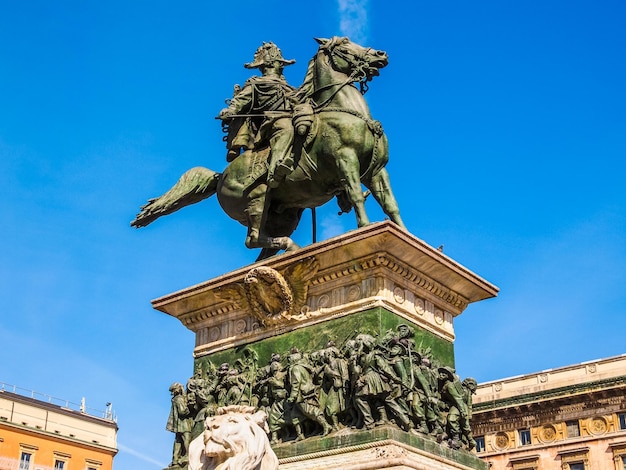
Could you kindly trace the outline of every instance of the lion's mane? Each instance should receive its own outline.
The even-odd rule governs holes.
[[[267,426],[265,413],[248,406],[234,405],[218,408],[216,417],[208,417],[205,421],[205,431],[193,441],[190,451],[189,470],[274,470],[278,468],[278,460],[270,446],[267,436]],[[227,428],[220,425],[226,421]],[[234,425],[236,432],[232,432]]]

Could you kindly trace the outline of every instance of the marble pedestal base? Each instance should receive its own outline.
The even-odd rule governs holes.
[[[372,469],[417,470],[465,470],[469,469],[482,470],[488,469],[488,464],[467,451],[450,449],[431,438],[408,433],[391,426],[384,426],[368,431],[344,430],[328,437],[313,438],[297,443],[289,442],[275,447],[275,452],[279,458],[280,470],[368,470]]]

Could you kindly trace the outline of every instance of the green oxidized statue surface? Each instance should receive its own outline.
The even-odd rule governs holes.
[[[294,135],[294,127],[292,123],[293,106],[295,89],[288,85],[282,73],[285,65],[293,64],[295,60],[285,60],[279,48],[272,43],[264,43],[256,52],[252,63],[245,64],[245,68],[258,68],[263,76],[252,76],[230,101],[228,107],[220,111],[219,118],[226,121],[236,120],[242,123],[235,123],[236,134],[227,140],[228,151],[227,160],[232,160],[238,156],[241,149],[253,149],[257,143],[268,142],[270,147],[269,166],[267,173],[267,183],[269,187],[276,188],[293,169],[293,160],[291,153]]]
[[[335,431],[339,430],[339,419],[341,414],[345,412],[347,408],[346,397],[346,391],[348,387],[349,381],[348,363],[339,350],[333,342],[329,342],[326,349],[323,354],[322,378],[320,389],[320,395],[323,395],[324,400],[324,412],[327,419],[332,423],[332,427]]]
[[[290,389],[290,393],[286,401],[293,406],[292,413],[298,414],[319,424],[323,429],[323,434],[326,435],[332,431],[331,427],[325,419],[319,406],[318,393],[312,377],[313,373],[312,366],[300,352],[295,349],[289,357],[289,364],[288,374]],[[300,423],[294,421],[296,428],[297,440],[301,440],[305,438]]]
[[[406,432],[456,450],[471,450],[475,445],[469,424],[476,381],[470,377],[461,382],[453,368],[439,364],[430,347],[414,344],[415,329],[404,323],[378,337],[355,330],[338,343],[325,337],[310,349],[300,350],[287,343],[270,350],[262,345],[249,345],[228,354],[229,359],[216,368],[208,358],[197,361],[194,375],[188,380],[186,390],[178,382],[172,386],[172,408],[168,428],[176,434],[171,470],[187,469],[188,451],[191,462],[195,442],[208,442],[204,438],[213,433],[214,422],[227,409],[245,409],[267,417],[268,446],[305,440],[317,436],[340,439],[359,430],[373,430],[379,426],[399,428]],[[190,463],[189,468],[205,468]]]
[[[448,406],[447,419],[447,427],[446,431],[449,439],[449,445],[453,448],[461,448],[464,441],[471,450],[476,446],[472,433],[470,425],[471,411],[471,405],[468,407],[468,399],[471,400],[471,394],[468,396],[459,378],[450,367],[441,367],[439,370],[439,375],[441,395],[443,402]]]
[[[169,468],[182,468],[186,467],[188,460],[189,445],[191,441],[191,435],[193,419],[192,413],[188,406],[188,397],[181,383],[174,383],[170,386],[171,400],[171,409],[166,428],[169,431],[175,433],[172,456],[172,461]]]
[[[383,354],[374,337],[369,335],[358,335],[357,340],[361,345],[361,352],[359,356],[356,369],[358,374],[354,395],[357,408],[363,416],[364,426],[369,429],[373,428],[376,424],[373,409],[376,408],[380,423],[389,422],[388,411],[392,412],[395,418],[405,431],[409,431],[413,426],[408,417],[406,407],[401,404],[395,391],[402,386],[402,381],[394,372],[388,360]]]
[[[259,259],[271,256],[282,250],[292,250],[298,248],[289,237],[297,226],[304,209],[317,207],[336,197],[342,212],[354,208],[359,228],[370,223],[364,207],[365,195],[362,185],[366,187],[392,221],[404,228],[385,167],[388,160],[387,138],[380,123],[372,118],[364,96],[368,83],[388,62],[386,53],[354,44],[346,38],[334,37],[330,39],[316,39],[321,47],[310,62],[303,84],[295,91],[283,79],[282,69],[293,61],[284,59],[280,50],[273,43],[265,43],[256,52],[253,62],[246,64],[247,68],[258,68],[262,75],[248,80],[242,89],[237,86],[228,107],[219,114],[228,131],[227,143],[229,164],[222,174],[199,166],[190,170],[166,193],[148,201],[131,225],[137,227],[145,226],[160,217],[216,194],[220,204],[227,214],[247,227],[246,247],[262,249]]]
[[[472,394],[476,391],[476,380],[468,378],[461,382],[453,369],[430,361],[430,351],[413,345],[414,330],[404,323],[379,339],[369,334],[355,334],[338,346],[330,340],[323,349],[304,351],[293,348],[283,354],[273,353],[268,364],[257,367],[255,351],[248,347],[239,352],[243,357],[215,368],[209,361],[204,361],[203,370],[198,370],[189,381],[185,393],[179,383],[173,394],[173,412],[186,420],[183,427],[176,428],[177,436],[173,461],[184,461],[185,442],[189,441],[189,423],[213,416],[220,406],[250,406],[264,411],[268,417],[269,432],[272,444],[290,441],[299,441],[317,435],[341,435],[356,430],[395,425],[405,431],[435,440],[454,449],[475,447],[470,428]],[[407,369],[396,369],[399,363],[404,363]],[[191,438],[200,433],[194,426]],[[406,379],[399,378],[405,372]]]

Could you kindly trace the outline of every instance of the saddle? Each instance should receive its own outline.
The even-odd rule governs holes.
[[[253,184],[262,177],[265,178],[269,168],[269,161],[270,147],[268,146],[261,149],[249,151],[250,155],[248,166],[247,175],[244,180],[243,185],[246,190]]]
[[[295,169],[297,162],[303,159],[308,160],[308,156],[306,149],[313,141],[316,135],[319,124],[319,118],[317,114],[313,114],[311,110],[307,110],[306,114],[302,113],[295,113],[293,119],[295,131],[292,149]],[[266,178],[269,168],[269,160],[271,148],[267,144],[256,150],[250,150],[251,155],[249,159],[248,169],[246,178],[244,182],[244,188],[247,189],[261,178]]]

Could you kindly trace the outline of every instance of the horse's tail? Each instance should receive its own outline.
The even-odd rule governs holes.
[[[199,202],[215,194],[221,174],[203,167],[195,167],[184,173],[176,184],[168,191],[160,197],[149,199],[131,223],[131,226],[138,228],[146,226],[161,216],[167,215],[176,211],[186,206]]]

